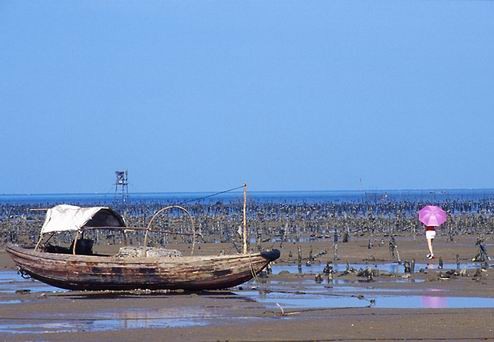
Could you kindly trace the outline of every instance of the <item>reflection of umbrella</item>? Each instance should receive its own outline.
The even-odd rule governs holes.
[[[447,217],[447,213],[441,208],[437,206],[428,205],[423,208],[419,211],[419,218],[420,222],[421,222],[427,226],[431,226],[436,227],[442,224],[446,221]]]
[[[421,299],[423,308],[448,308],[448,301],[446,297],[430,296],[422,296]]]

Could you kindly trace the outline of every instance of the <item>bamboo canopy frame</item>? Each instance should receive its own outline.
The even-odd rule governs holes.
[[[146,249],[148,241],[148,236],[149,232],[158,232],[179,235],[192,236],[192,240],[191,255],[193,255],[196,242],[196,235],[202,235],[196,232],[194,221],[192,216],[188,210],[178,205],[173,205],[162,208],[155,213],[146,227],[126,227],[104,226],[99,227],[85,226],[80,228],[76,233],[72,250],[72,254],[76,256],[76,251],[77,241],[82,233],[87,230],[118,230],[123,232],[125,242],[126,240],[126,231],[145,231],[144,244],[144,248]],[[153,229],[152,225],[158,215],[170,209],[180,209],[186,213],[190,221],[192,228],[192,233],[179,233],[167,230]],[[42,233],[34,249],[35,252],[38,249],[42,242],[45,234]],[[50,232],[50,237],[43,243],[46,244],[55,234],[55,232]],[[29,210],[44,211],[49,210],[44,208],[42,209],[31,209]]]
[[[149,231],[151,231],[152,224],[158,215],[168,210],[173,209],[178,209],[184,211],[188,216],[191,223],[192,229],[192,240],[191,255],[193,255],[196,241],[196,232],[193,218],[189,211],[183,207],[181,206],[176,205],[173,205],[162,208],[155,213],[148,224],[145,234],[144,241],[144,248],[146,249],[147,246],[148,236]],[[146,256],[147,254],[147,249],[146,251]],[[189,235],[191,234],[186,234]]]

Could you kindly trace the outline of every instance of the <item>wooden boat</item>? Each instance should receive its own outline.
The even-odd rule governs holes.
[[[26,275],[43,282],[57,287],[74,290],[95,290],[168,289],[201,290],[223,289],[235,286],[252,279],[271,262],[280,257],[280,251],[274,250],[258,253],[248,253],[228,255],[206,256],[149,255],[147,244],[147,232],[152,231],[151,225],[157,214],[172,207],[187,210],[177,206],[163,208],[155,214],[146,228],[126,227],[123,218],[117,213],[107,207],[83,208],[61,205],[48,210],[46,219],[41,231],[40,239],[35,248],[25,248],[17,245],[9,244],[6,248],[22,275]],[[145,230],[144,244],[141,255],[134,256],[118,255],[96,255],[92,253],[92,240],[78,238],[87,229]],[[48,235],[48,241],[55,233],[74,230],[77,234],[71,247],[54,249],[44,248],[43,238]],[[196,232],[193,235],[192,254],[194,250]]]
[[[270,262],[279,258],[280,253],[277,249],[262,253],[215,256],[150,257],[132,258],[121,258],[113,256],[100,256],[64,254],[40,252],[13,245],[8,245],[6,250],[19,268],[20,272],[40,281],[57,287],[74,290],[97,290],[168,289],[203,290],[222,289],[232,287],[243,283],[251,279],[266,267]]]

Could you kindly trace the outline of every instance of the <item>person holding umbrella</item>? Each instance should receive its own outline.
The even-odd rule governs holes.
[[[419,216],[419,220],[425,225],[426,239],[428,244],[429,254],[426,255],[427,259],[434,259],[433,245],[433,241],[436,235],[436,227],[438,227],[446,221],[447,217],[447,213],[441,208],[437,206],[428,205],[423,208],[418,212]]]

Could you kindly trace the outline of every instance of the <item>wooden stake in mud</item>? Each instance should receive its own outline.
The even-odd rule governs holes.
[[[247,246],[247,229],[246,210],[246,206],[247,188],[247,184],[244,184],[244,188],[243,197],[244,201],[243,206],[243,254],[247,254],[248,249]]]
[[[338,232],[336,227],[334,230],[334,241],[333,239],[334,244],[333,246],[334,248],[333,263],[336,264],[336,262],[338,259],[338,254],[337,256],[338,250]]]

